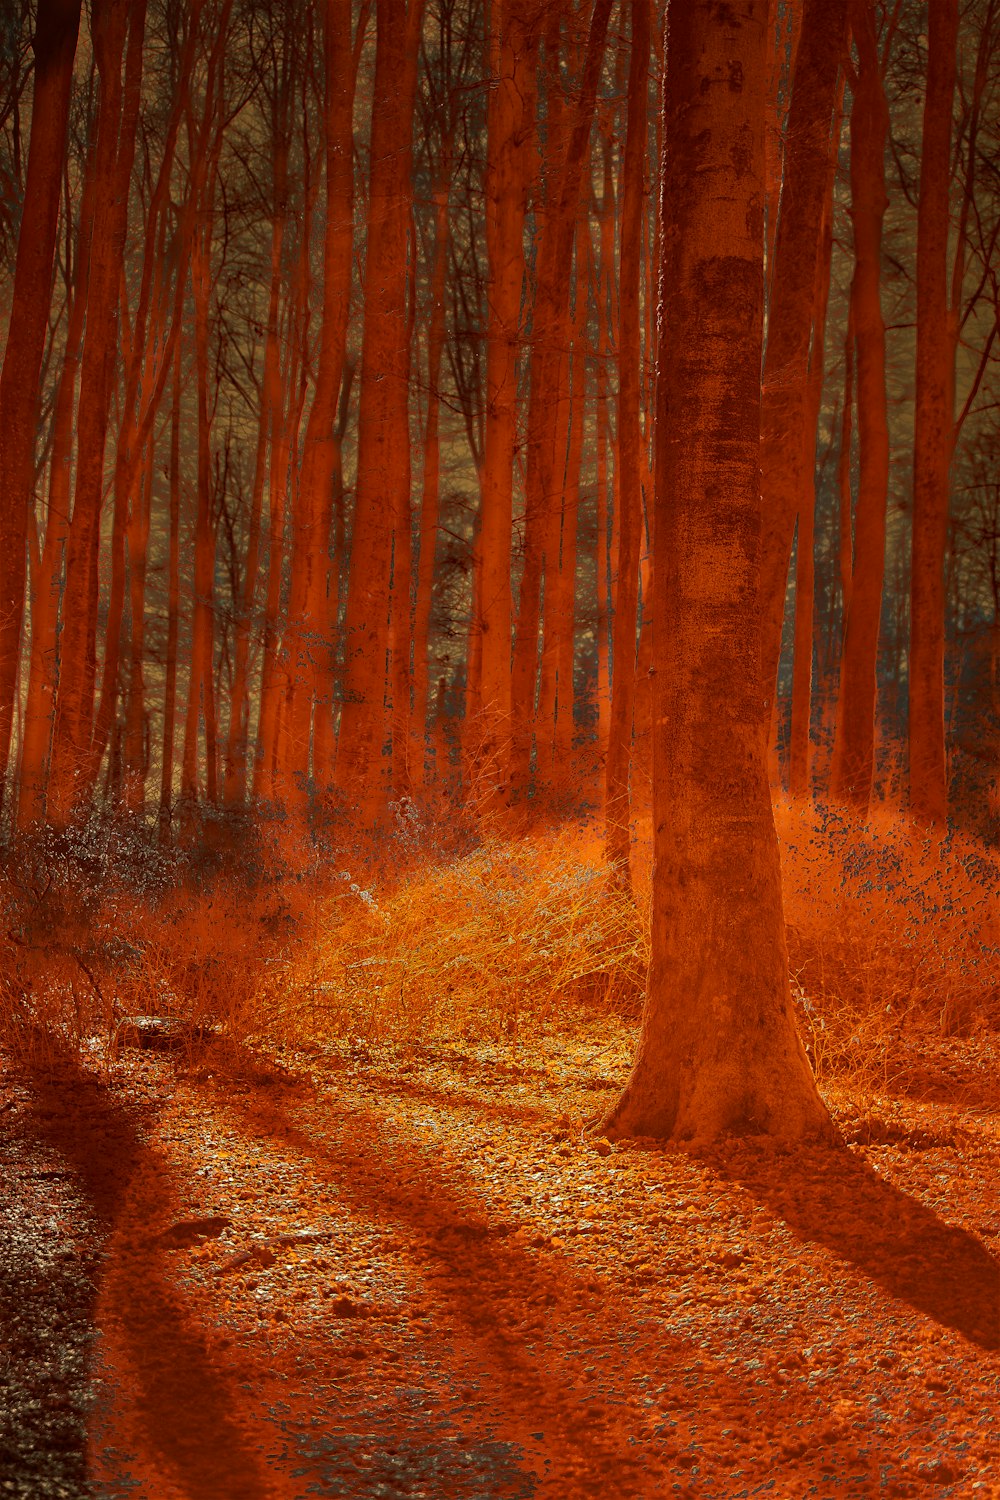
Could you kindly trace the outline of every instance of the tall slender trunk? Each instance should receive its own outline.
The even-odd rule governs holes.
[[[883,583],[889,463],[885,338],[880,292],[882,231],[886,204],[884,158],[888,116],[875,35],[874,16],[868,0],[855,0],[851,19],[860,61],[851,117],[851,183],[855,260],[851,296],[856,338],[858,424],[860,469],[856,508],[853,580],[842,657],[831,787],[834,800],[849,803],[864,815],[869,808],[874,770],[876,678]]]
[[[0,612],[0,808],[3,801],[18,680],[25,593],[28,525],[34,480],[37,433],[41,397],[40,378],[48,325],[73,73],[81,8],[80,0],[39,0],[34,39],[34,87],[24,197],[14,271],[12,301],[0,382]]]
[[[351,29],[351,0],[329,0],[324,8],[325,146],[326,175],[322,313],[316,383],[305,434],[302,462],[293,515],[288,644],[291,660],[291,690],[289,703],[290,769],[297,797],[306,795],[311,771],[316,787],[327,788],[333,769],[333,706],[327,635],[329,627],[330,551],[336,447],[335,430],[338,397],[344,368],[350,301],[353,242],[353,142],[354,58]]]
[[[190,812],[199,795],[199,727],[203,723],[205,740],[205,792],[210,804],[217,800],[217,743],[215,733],[215,577],[216,539],[213,509],[212,463],[212,424],[209,391],[209,303],[211,292],[211,235],[214,195],[213,173],[209,178],[191,261],[191,276],[194,317],[195,369],[197,410],[197,494],[195,532],[194,587],[190,665],[183,746],[181,792]]]
[[[179,340],[173,355],[169,472],[167,634],[164,667],[164,700],[162,734],[159,823],[164,836],[170,827],[173,796],[176,694],[180,601],[180,470],[181,366],[182,346]]]
[[[454,148],[450,135],[444,136],[437,177],[432,188],[435,211],[434,247],[430,275],[430,312],[427,335],[427,414],[424,434],[423,471],[419,528],[419,546],[413,632],[413,724],[414,756],[411,771],[415,784],[423,785],[427,755],[430,749],[428,716],[429,696],[429,638],[440,500],[440,374],[445,341],[445,298],[450,230],[448,202]]]
[[[783,179],[775,241],[764,373],[762,431],[762,484],[765,499],[762,584],[765,614],[762,665],[767,718],[774,698],[784,613],[786,582],[796,516],[811,488],[808,465],[807,398],[810,339],[816,319],[817,267],[821,242],[818,234],[828,177],[838,73],[846,48],[848,0],[804,0],[787,121]]]
[[[150,440],[137,497],[129,517],[127,536],[130,630],[122,793],[123,807],[132,814],[142,812],[145,800],[145,779],[148,766],[148,722],[145,707],[144,659],[145,643],[145,599],[148,543],[150,532],[155,444]]]
[[[88,267],[86,320],[76,424],[77,449],[73,511],[69,537],[63,598],[59,674],[48,795],[49,821],[63,827],[80,807],[87,792],[97,660],[96,649],[99,584],[98,569],[106,442],[118,354],[119,302],[127,222],[127,209],[141,91],[145,0],[131,7],[123,0],[101,0],[92,11],[92,39],[100,82],[95,167],[95,207]]]
[[[908,717],[910,808],[922,822],[943,824],[947,817],[947,783],[944,710],[944,567],[949,515],[949,479],[953,445],[955,345],[950,326],[948,298],[952,117],[955,87],[958,26],[958,0],[930,0],[928,27],[928,71],[924,106],[917,230],[917,309]]]
[[[56,697],[58,656],[57,630],[65,546],[69,531],[74,415],[86,310],[86,285],[95,196],[95,152],[90,151],[85,164],[75,255],[68,289],[70,301],[65,342],[54,407],[48,477],[48,499],[44,540],[41,551],[32,558],[31,597],[31,651],[18,783],[17,826],[22,829],[44,820],[46,783]]]
[[[606,851],[609,867],[624,884],[629,882],[630,821],[629,774],[632,749],[637,637],[638,579],[641,519],[640,328],[640,279],[642,223],[644,202],[643,181],[646,155],[650,40],[650,0],[632,0],[631,15],[632,30],[624,177],[619,305],[619,374],[618,441],[621,510],[618,579],[614,620],[612,697],[606,773]]]
[[[817,491],[816,479],[818,427],[823,395],[826,328],[833,246],[833,191],[842,117],[843,83],[837,107],[820,236],[820,253],[816,266],[815,315],[810,352],[803,437],[806,445],[805,471],[812,479],[799,505],[797,536],[792,695],[789,746],[789,791],[796,796],[806,796],[810,786],[812,680],[813,676],[815,591],[815,561],[814,556]]]
[[[490,293],[487,302],[486,347],[486,401],[478,547],[479,575],[472,621],[472,651],[478,654],[477,684],[482,722],[475,732],[483,805],[491,810],[507,801],[507,760],[511,729],[511,564],[514,464],[517,433],[517,393],[524,276],[524,229],[530,173],[530,141],[535,103],[535,64],[538,40],[531,7],[526,0],[491,0],[489,12],[490,88],[487,104],[487,146],[485,180],[485,224]]]
[[[410,345],[407,311],[409,229],[412,207],[412,141],[418,47],[424,0],[376,0],[376,55],[373,97],[364,316],[359,392],[357,481],[345,631],[345,687],[336,758],[336,785],[368,824],[375,822],[383,804],[386,666],[393,529],[409,503],[411,481],[408,408]]]
[[[594,0],[577,98],[568,130],[565,153],[554,180],[538,248],[527,430],[525,553],[519,596],[511,685],[512,727],[510,782],[513,793],[523,793],[527,786],[530,763],[532,710],[536,687],[542,578],[546,568],[546,540],[551,534],[551,507],[561,487],[562,470],[559,449],[560,414],[563,403],[561,386],[568,308],[569,280],[565,271],[570,262],[583,172],[596,105],[596,97],[612,0]]]
[[[249,673],[251,626],[260,565],[261,522],[272,437],[281,412],[279,329],[280,296],[283,278],[282,256],[288,212],[288,183],[287,92],[275,103],[273,177],[274,200],[271,229],[270,282],[257,437],[243,585],[235,622],[233,657],[233,680],[224,777],[224,801],[229,808],[238,807],[246,797],[250,710]]]

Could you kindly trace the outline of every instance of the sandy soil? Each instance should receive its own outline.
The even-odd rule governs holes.
[[[396,1061],[357,1049],[234,1072],[207,1053],[193,1060],[128,1054],[103,1084],[81,1073],[0,1075],[0,1168],[6,1205],[0,1232],[0,1496],[178,1500],[297,1500],[311,1496],[499,1500],[532,1497],[942,1496],[1000,1498],[1000,1119],[962,1056],[912,1081],[908,1098],[836,1101],[848,1148],[778,1151],[755,1139],[703,1153],[593,1141],[582,1128],[613,1095],[627,1064],[629,1037],[607,1025],[514,1050],[455,1046]]]

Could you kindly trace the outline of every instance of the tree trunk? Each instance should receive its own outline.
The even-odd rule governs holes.
[[[524,793],[528,783],[531,749],[531,729],[537,677],[542,578],[546,570],[546,539],[551,536],[551,509],[561,488],[562,456],[559,451],[560,412],[564,404],[561,385],[568,316],[569,278],[566,271],[571,259],[578,201],[596,103],[597,90],[612,0],[594,0],[577,100],[567,131],[567,144],[550,192],[537,254],[537,273],[533,310],[531,372],[527,427],[525,551],[519,598],[511,684],[512,726],[510,781],[512,793]]]
[[[810,481],[800,500],[797,535],[792,695],[789,746],[789,790],[793,796],[806,796],[810,790],[812,682],[813,678],[815,592],[815,561],[814,554],[817,496],[816,480],[818,427],[823,395],[826,328],[833,246],[833,190],[842,116],[842,84],[828,166],[814,298],[815,315],[810,352],[803,437],[806,445],[805,474]]]
[[[0,388],[0,608],[0,803],[2,807],[18,678],[25,591],[28,524],[34,482],[37,432],[41,400],[40,379],[49,321],[53,269],[66,148],[71,89],[81,7],[80,0],[39,0],[34,40],[34,88],[25,187]]]
[[[430,746],[428,717],[429,697],[429,641],[440,497],[440,375],[446,333],[445,298],[450,230],[448,204],[453,155],[451,138],[445,136],[439,172],[433,187],[435,214],[434,248],[430,276],[430,311],[427,335],[427,415],[425,424],[416,593],[413,632],[413,721],[414,761],[411,771],[415,785],[423,785]]]
[[[180,427],[181,405],[181,340],[177,342],[173,361],[169,469],[169,508],[167,630],[164,670],[164,700],[162,738],[160,799],[158,816],[161,834],[165,836],[170,826],[173,796],[176,690],[180,600]]]
[[[77,414],[77,450],[73,513],[70,530],[63,600],[59,674],[48,796],[49,821],[63,827],[81,806],[88,790],[97,659],[96,646],[99,591],[98,567],[107,429],[119,347],[119,311],[129,191],[141,90],[145,0],[130,8],[123,0],[99,0],[92,13],[92,40],[100,79],[99,112],[95,153],[95,210],[88,268],[86,323]],[[128,38],[124,85],[121,68]]]
[[[393,529],[410,498],[409,391],[408,248],[412,201],[412,142],[417,56],[424,0],[376,0],[376,55],[373,99],[363,337],[359,389],[357,482],[345,629],[345,684],[336,762],[336,785],[367,825],[376,822],[383,802],[386,664]]]
[[[638,581],[641,517],[641,465],[642,435],[640,419],[640,273],[642,250],[643,187],[647,144],[647,108],[650,44],[650,0],[632,0],[632,23],[619,282],[619,380],[618,435],[620,514],[618,578],[614,617],[612,694],[606,772],[606,857],[615,881],[629,886],[630,824],[629,776],[632,750],[637,640]]]
[[[525,0],[490,0],[490,87],[487,104],[487,149],[485,178],[486,238],[490,292],[487,303],[486,346],[486,400],[478,557],[480,564],[471,650],[478,655],[478,688],[481,723],[474,731],[480,803],[486,812],[505,804],[508,796],[507,765],[511,732],[511,641],[512,615],[511,552],[514,460],[517,431],[517,391],[524,270],[524,229],[530,172],[529,144],[534,114],[537,38]]]
[[[949,482],[954,420],[954,344],[949,324],[948,287],[952,123],[958,26],[958,0],[932,0],[929,6],[927,83],[924,107],[917,231],[917,312],[908,724],[910,809],[920,822],[944,824],[948,816],[944,710],[944,565],[949,515]]]
[[[869,808],[874,770],[876,678],[883,582],[889,464],[885,337],[880,294],[882,229],[886,204],[884,158],[888,116],[875,36],[874,16],[868,0],[858,0],[851,18],[860,62],[851,118],[851,181],[855,260],[851,297],[856,339],[857,395],[860,469],[856,511],[853,579],[842,656],[831,787],[833,800],[850,804],[863,816]]]
[[[763,667],[767,717],[774,697],[784,615],[786,584],[796,516],[811,488],[808,466],[807,395],[810,340],[814,324],[821,221],[829,168],[838,72],[846,47],[847,0],[805,0],[788,114],[783,179],[775,242],[764,377],[762,447],[764,510],[763,567]]]
[[[660,319],[655,516],[654,843],[652,955],[639,1049],[624,1094],[603,1123],[606,1133],[708,1140],[728,1132],[765,1133],[792,1139],[833,1133],[794,1025],[787,966],[778,851],[767,779],[760,650],[760,374],[763,328],[764,95],[766,82],[766,0],[722,7],[705,0],[673,0],[669,11],[664,110]]]
[[[326,188],[323,275],[323,306],[316,384],[305,433],[302,463],[293,518],[288,647],[291,656],[290,769],[298,798],[306,795],[311,771],[316,788],[326,789],[333,770],[333,710],[327,634],[329,626],[330,547],[336,443],[335,432],[338,399],[344,367],[350,302],[353,242],[353,129],[354,72],[351,27],[351,0],[327,0],[324,10]]]

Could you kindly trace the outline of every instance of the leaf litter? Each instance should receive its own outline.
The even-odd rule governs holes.
[[[632,1033],[605,1023],[536,1038],[529,1049],[454,1042],[403,1057],[347,1046],[285,1057],[265,1089],[260,1068],[216,1073],[151,1053],[118,1063],[105,1089],[86,1078],[3,1077],[3,1153],[11,1210],[4,1228],[5,1414],[0,1435],[0,1495],[213,1500],[400,1497],[701,1497],[892,1495],[1000,1497],[1000,1444],[995,1417],[1000,1386],[1000,1131],[993,1110],[917,1096],[832,1099],[848,1148],[782,1150],[754,1138],[695,1153],[647,1141],[611,1145],[586,1130],[625,1077]]]

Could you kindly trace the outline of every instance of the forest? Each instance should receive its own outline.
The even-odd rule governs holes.
[[[0,1494],[22,1500],[474,1500],[921,1496],[1000,1500],[1000,114],[1000,0],[3,0],[0,25]]]

